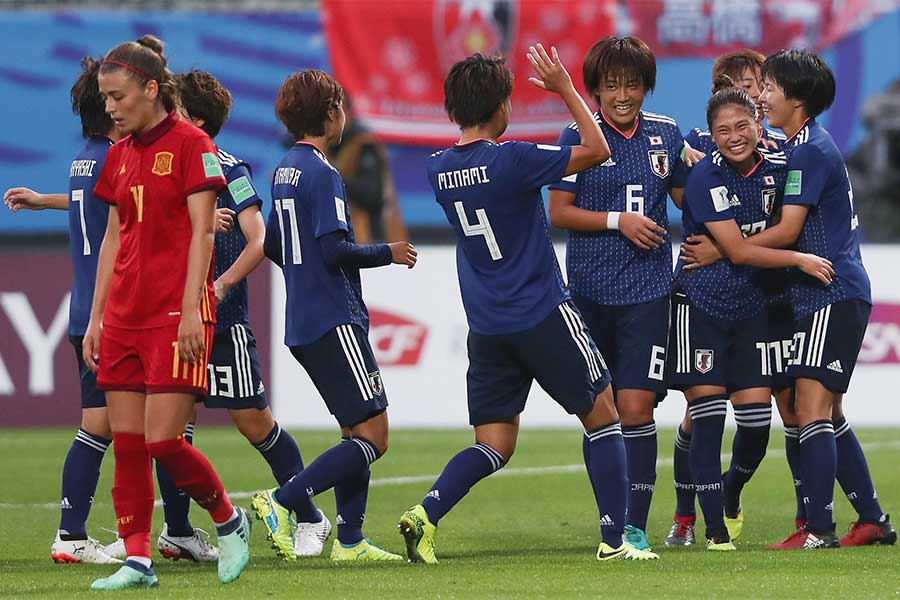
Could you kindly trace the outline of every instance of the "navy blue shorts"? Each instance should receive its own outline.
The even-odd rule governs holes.
[[[97,388],[96,381],[96,375],[88,367],[83,358],[82,343],[83,345],[83,336],[71,336],[70,334],[69,339],[74,348],[79,370],[79,374],[81,391],[81,403],[82,409],[93,408],[104,408],[107,406],[105,398],[105,393]]]
[[[768,348],[768,320],[766,311],[751,319],[731,321],[715,318],[694,307],[684,293],[676,292],[673,296],[668,368],[668,378],[671,389],[685,390],[696,385],[710,385],[724,387],[730,392],[759,387],[771,388],[772,380]]]
[[[324,400],[330,412],[342,427],[351,427],[364,422],[386,410],[388,402],[380,372],[366,332],[357,325],[344,324],[330,330],[320,338],[310,344],[291,347],[290,351],[306,371]]]
[[[792,312],[792,308],[789,303],[778,303],[767,306],[768,324],[770,333],[769,338],[769,358],[772,375],[772,389],[776,391],[793,387],[793,379],[786,373],[791,354],[792,343],[795,325]]]
[[[208,395],[203,398],[204,405],[209,408],[244,409],[254,408],[260,410],[268,406],[254,334],[247,324],[235,324],[226,330],[215,334],[213,345],[208,364],[209,376]]]
[[[570,414],[583,414],[592,410],[597,395],[610,385],[610,375],[575,305],[569,301],[560,305],[538,325],[525,331],[509,334],[485,335],[470,331],[467,342],[469,365],[467,376],[469,419],[472,426],[507,421],[524,411],[529,391],[534,380]]]
[[[614,389],[636,389],[654,391],[661,401],[666,396],[667,386],[665,380],[665,362],[670,313],[670,298],[666,297],[640,304],[616,306],[600,305],[581,295],[573,294],[573,299],[583,316],[589,331],[601,354],[606,360],[611,373]]]
[[[858,299],[833,303],[800,320],[795,325],[792,353],[788,373],[793,379],[802,378],[817,380],[833,393],[846,393],[862,344],[872,306]]]

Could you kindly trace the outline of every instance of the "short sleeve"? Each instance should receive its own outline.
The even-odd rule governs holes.
[[[674,128],[672,149],[673,157],[672,173],[668,181],[669,189],[676,188],[684,188],[686,183],[688,169],[682,158],[682,152],[684,148],[684,139],[678,129]]]
[[[783,203],[787,205],[796,205],[817,206],[829,179],[829,163],[816,147],[808,144],[801,144],[793,149],[788,158],[786,179]]]
[[[527,142],[507,142],[501,145],[511,168],[516,174],[522,189],[537,189],[545,185],[559,181],[564,175],[571,156],[571,147],[545,144],[538,144]]]
[[[93,191],[95,197],[107,203],[115,205],[116,201],[113,181],[120,168],[118,156],[117,147],[113,146],[107,154]]]
[[[688,206],[695,221],[701,223],[734,220],[735,218],[730,201],[731,194],[721,176],[708,163],[705,168],[691,175],[687,183],[683,201]],[[698,165],[695,169],[703,168]]]
[[[204,135],[189,139],[185,145],[185,149],[182,153],[181,162],[181,171],[183,176],[184,194],[188,196],[199,191],[210,190],[218,191],[227,184],[219,161],[216,147],[208,136]]]
[[[227,184],[226,188],[222,190],[221,194],[225,199],[227,207],[238,213],[251,206],[262,206],[262,201],[253,185],[252,176],[249,168],[246,164],[240,163],[228,172],[226,178]]]
[[[312,218],[312,225],[316,239],[338,230],[348,231],[348,222],[346,200],[343,182],[339,173],[328,167],[315,170],[309,182],[309,186],[306,191]]]
[[[578,173],[563,177],[559,180],[550,184],[548,189],[555,190],[559,190],[576,194],[580,186],[579,181]],[[558,142],[558,146],[570,146],[580,145],[581,141],[580,134],[576,128],[569,126],[564,129],[561,133]]]

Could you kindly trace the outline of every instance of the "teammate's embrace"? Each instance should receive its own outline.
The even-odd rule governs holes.
[[[319,455],[312,463],[280,488],[263,491],[253,497],[253,508],[264,521],[276,552],[286,560],[295,560],[290,512],[313,513],[312,496],[334,487],[338,530],[330,558],[336,561],[402,560],[402,556],[385,551],[362,536],[370,476],[369,466],[388,450],[387,396],[368,337],[368,312],[363,301],[359,270],[394,263],[414,267],[417,251],[407,242],[367,245],[355,244],[342,177],[325,157],[326,147],[339,143],[345,122],[341,84],[322,71],[308,70],[291,74],[280,87],[275,112],[296,141],[275,170],[272,188],[273,208],[269,216],[265,245],[266,255],[281,267],[286,285],[285,344],[310,377],[341,428],[342,442]]]
[[[474,426],[476,443],[453,457],[422,502],[401,515],[399,525],[410,561],[435,563],[434,538],[438,521],[458,503],[474,484],[506,465],[515,450],[520,417],[534,379],[570,414],[576,414],[584,425],[583,452],[600,514],[601,541],[597,559],[654,559],[656,555],[623,543],[627,481],[623,439],[605,365],[565,287],[548,233],[540,187],[601,163],[610,157],[607,141],[552,48],[552,59],[539,44],[528,55],[539,76],[530,79],[538,87],[560,94],[581,131],[581,145],[561,146],[511,141],[496,143],[509,124],[512,75],[501,59],[475,55],[453,65],[444,82],[445,106],[451,119],[461,127],[459,143],[430,157],[426,164],[428,179],[457,237],[457,266],[462,298],[469,325],[467,390],[470,424]]]

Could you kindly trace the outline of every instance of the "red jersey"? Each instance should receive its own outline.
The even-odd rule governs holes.
[[[205,190],[219,190],[226,185],[215,146],[207,134],[193,125],[179,119],[174,112],[151,130],[126,137],[111,147],[93,193],[99,198],[116,206],[120,220],[120,248],[117,256],[103,323],[126,329],[142,329],[178,324],[180,319],[192,230],[187,204],[188,195]],[[213,265],[211,261],[201,302],[201,316],[204,322],[215,322],[215,300],[213,288]]]

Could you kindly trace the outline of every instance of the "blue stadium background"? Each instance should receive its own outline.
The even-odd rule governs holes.
[[[66,190],[69,162],[81,143],[79,122],[67,112],[68,90],[79,69],[78,59],[86,55],[98,56],[121,40],[153,32],[165,40],[172,70],[203,68],[216,74],[236,97],[233,113],[217,143],[251,162],[261,184],[283,153],[284,131],[274,116],[273,103],[279,83],[293,70],[312,67],[328,69],[329,58],[318,10],[278,13],[123,12],[119,13],[5,13],[0,28],[0,51],[5,58],[0,68],[0,96],[3,100],[3,125],[0,129],[0,189],[22,184],[45,191]],[[859,112],[866,99],[881,92],[900,76],[900,9],[881,18],[825,51],[839,81],[838,99],[823,120],[845,154],[854,151],[864,135]],[[657,91],[648,103],[648,109],[675,117],[684,130],[703,124],[710,65],[709,59],[670,59],[660,61]],[[433,201],[420,165],[431,148],[391,145],[390,151],[404,216],[411,228],[441,226],[444,217]],[[64,212],[17,214],[0,210],[0,235],[65,232],[67,217]]]

